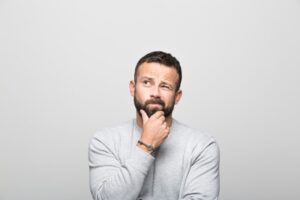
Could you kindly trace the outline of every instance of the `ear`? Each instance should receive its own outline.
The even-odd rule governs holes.
[[[132,79],[129,84],[129,88],[131,96],[134,96],[135,90],[135,83]]]
[[[175,95],[175,104],[177,104],[180,100],[182,96],[182,90],[178,90]]]

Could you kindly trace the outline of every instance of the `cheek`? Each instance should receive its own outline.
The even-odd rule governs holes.
[[[141,87],[136,87],[135,94],[136,98],[139,100],[143,101],[143,102],[148,99],[148,91]]]
[[[170,93],[166,94],[165,95],[161,97],[164,102],[165,102],[167,106],[169,106],[175,103],[175,95],[173,94],[168,94]]]

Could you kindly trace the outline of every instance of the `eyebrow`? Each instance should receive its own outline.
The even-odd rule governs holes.
[[[165,84],[172,86],[173,85],[169,82],[163,81],[160,83]]]
[[[146,76],[142,76],[144,77],[140,77],[140,79],[143,79],[154,80],[154,78]]]

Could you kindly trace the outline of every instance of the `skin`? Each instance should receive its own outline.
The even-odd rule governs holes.
[[[165,104],[165,106],[171,106],[172,104],[176,104],[180,101],[182,94],[181,90],[176,91],[176,84],[178,79],[178,75],[176,69],[157,63],[151,62],[153,63],[144,63],[140,65],[137,72],[137,76],[136,83],[131,79],[129,86],[131,96],[136,95],[137,100],[144,104],[147,100],[155,98],[160,98]],[[147,144],[150,144],[157,148],[162,144],[167,137],[169,133],[170,127],[172,123],[172,115],[165,118],[163,110],[161,112],[162,106],[158,104],[149,104],[148,106],[152,109],[158,110],[152,116],[148,117],[144,110],[140,110],[140,113],[136,113],[137,122],[138,126],[142,129],[140,140]],[[137,146],[146,152],[150,153],[144,145],[137,144]]]

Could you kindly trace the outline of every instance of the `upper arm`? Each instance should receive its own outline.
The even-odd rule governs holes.
[[[204,148],[196,147],[193,152],[190,169],[185,182],[181,196],[182,199],[213,200],[218,199],[220,184],[219,171],[219,167],[220,155],[219,148],[216,142],[212,140],[212,141],[207,144]]]
[[[90,142],[89,149],[89,157],[90,179],[90,185],[93,196],[95,192],[98,191],[102,184],[114,174],[117,172],[117,171],[121,166],[120,162],[118,161],[113,153],[112,149],[106,144],[101,141],[102,140],[96,137],[93,137]]]

